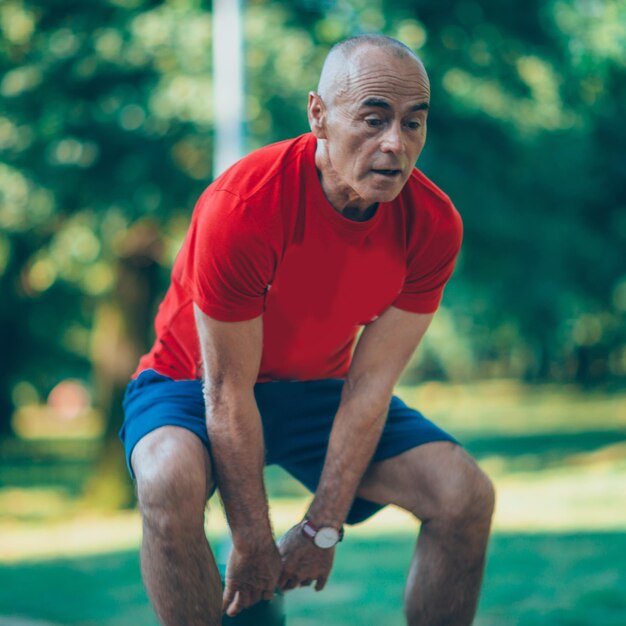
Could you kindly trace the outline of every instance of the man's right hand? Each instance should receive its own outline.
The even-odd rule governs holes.
[[[261,547],[257,545],[248,547],[233,547],[227,566],[222,611],[231,617],[262,600],[272,600],[281,572],[282,563],[279,552],[274,542],[271,541]]]

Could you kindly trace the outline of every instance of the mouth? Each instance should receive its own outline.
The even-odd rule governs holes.
[[[402,174],[402,170],[398,169],[372,169],[371,171],[375,174],[389,178],[394,178],[398,177]]]

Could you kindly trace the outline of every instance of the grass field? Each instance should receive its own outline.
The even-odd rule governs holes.
[[[493,538],[480,611],[476,624],[483,626],[623,626],[626,622],[626,532],[582,533],[545,534],[497,533]],[[0,606],[5,613],[49,620],[59,624],[122,626],[152,626],[157,624],[147,603],[138,572],[138,557],[135,549],[96,556],[7,565],[0,569]],[[286,598],[287,623],[293,626],[377,625],[394,626],[403,624],[401,608],[401,589],[413,542],[411,534],[362,536],[343,545],[328,587],[320,594],[305,589],[292,592]]]
[[[477,626],[626,626],[626,396],[591,395],[560,388],[526,388],[512,383],[502,382],[464,387],[430,385],[400,391],[407,401],[421,408],[459,438],[494,479],[498,490],[498,506]],[[38,485],[37,489],[4,483],[0,491],[0,617],[0,625],[19,624],[18,617],[59,624],[151,626],[155,624],[139,575],[137,546],[140,540],[139,518],[135,512],[119,513],[104,517],[84,511],[70,516],[62,514],[73,501],[73,491]],[[290,592],[285,600],[289,626],[402,625],[401,590],[415,540],[415,523],[399,511],[387,510],[364,525],[350,530],[339,551],[329,586],[319,595],[308,589]],[[298,488],[278,472],[269,471],[270,485],[276,496],[273,501],[273,519],[278,532],[297,520],[305,505]],[[215,506],[209,516],[210,533],[219,544],[226,535],[223,519]]]

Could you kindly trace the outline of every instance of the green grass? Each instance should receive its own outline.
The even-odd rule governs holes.
[[[400,390],[404,399],[458,437],[494,479],[499,493],[496,522],[476,626],[626,626],[626,395],[585,394],[570,388],[549,387],[535,388],[504,381],[467,386],[432,384]],[[73,497],[88,474],[90,451],[83,447],[61,448],[39,444],[31,461],[21,446],[4,446],[0,466],[0,529],[0,615],[24,616],[66,625],[155,626],[155,621],[140,580],[137,550],[135,521],[115,526],[105,520],[91,530],[109,552],[85,554],[85,542],[62,542],[63,533],[78,534],[93,522],[69,519],[65,531],[52,524],[63,522],[63,511],[77,510]],[[398,626],[402,624],[402,590],[414,543],[407,523],[394,534],[384,524],[372,524],[372,534],[354,531],[340,547],[330,583],[320,595],[307,588],[289,593],[286,600],[288,626]],[[274,497],[300,496],[304,491],[283,473],[272,468],[268,473],[270,492]],[[285,528],[305,509],[302,499],[285,512]],[[129,540],[114,547],[111,538],[125,531]],[[46,540],[56,551],[44,551]],[[102,533],[102,524],[108,524],[109,534]],[[50,558],[55,554],[67,554],[67,558]],[[38,548],[32,549],[35,534]]]
[[[626,622],[626,533],[526,534],[498,534],[493,536],[484,590],[476,626],[624,626]],[[26,615],[67,625],[130,626],[156,626],[140,578],[137,552],[133,550],[99,556],[58,560],[42,563],[20,564],[0,567],[0,614]],[[413,536],[403,535],[351,538],[341,546],[329,585],[321,594],[306,589],[289,592],[285,603],[288,626],[379,626],[399,626],[403,623],[401,601],[404,578],[413,547]]]

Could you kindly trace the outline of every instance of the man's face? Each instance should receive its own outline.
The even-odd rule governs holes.
[[[324,102],[325,114],[322,133],[317,137],[325,140],[328,159],[326,170],[321,169],[324,187],[332,186],[331,192],[342,194],[349,198],[349,203],[364,207],[379,202],[391,201],[398,195],[407,181],[425,143],[429,93],[428,79],[422,65],[412,57],[398,57],[388,51],[373,46],[359,51],[349,60],[350,68],[343,81],[337,81],[334,97],[330,102]]]

